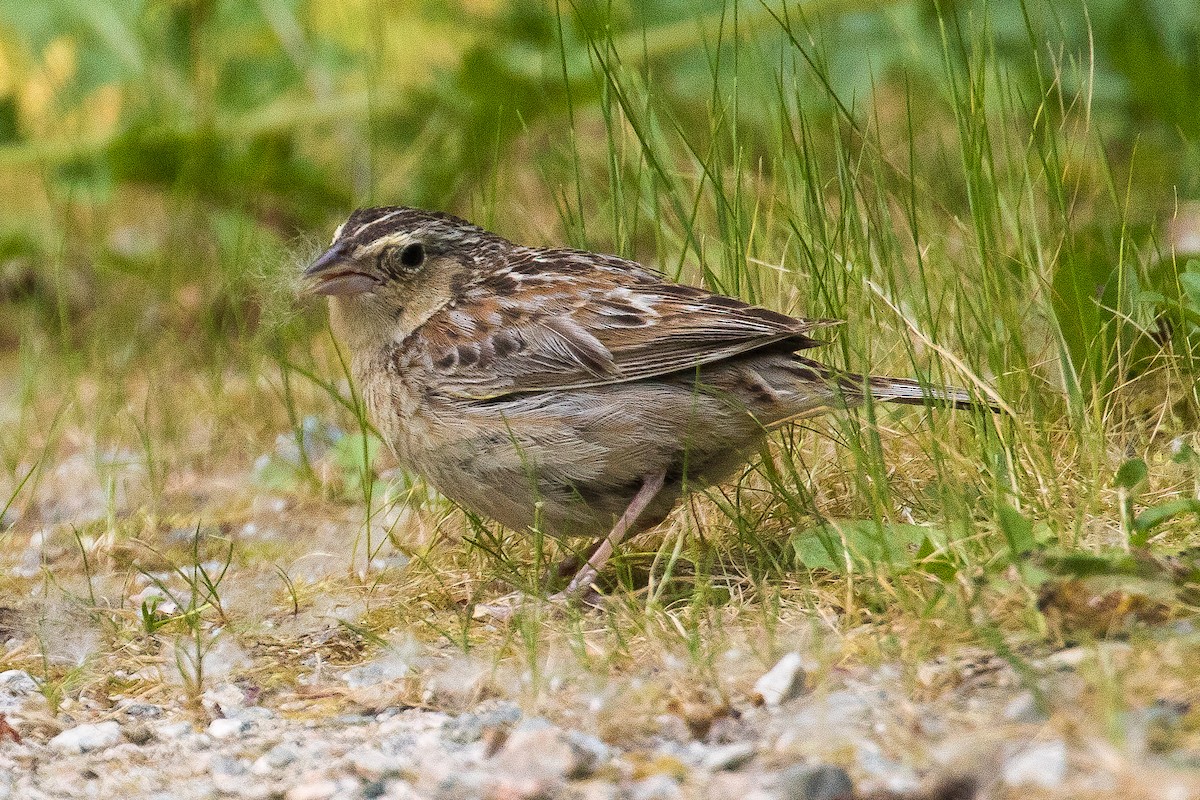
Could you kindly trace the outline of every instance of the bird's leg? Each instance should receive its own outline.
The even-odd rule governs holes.
[[[665,480],[665,473],[657,473],[644,478],[642,485],[608,535],[601,541],[564,590],[550,597],[552,601],[570,600],[585,592],[591,585],[612,554],[616,546],[620,544],[639,517],[662,488]]]
[[[548,592],[556,585],[571,578],[595,552],[603,544],[605,540],[601,538],[591,542],[582,551],[569,553],[547,572],[544,582],[544,589]]]
[[[662,488],[665,480],[665,472],[645,477],[642,485],[608,535],[593,548],[585,564],[578,571],[564,590],[549,597],[550,602],[559,603],[575,599],[587,591],[617,546],[625,537],[649,504]],[[502,621],[510,619],[525,599],[523,594],[519,592],[500,599],[490,604],[475,606],[474,615],[477,619],[487,617]]]

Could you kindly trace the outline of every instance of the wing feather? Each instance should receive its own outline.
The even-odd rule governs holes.
[[[465,287],[454,303],[431,317],[418,331],[430,365],[439,372],[441,390],[453,396],[483,400],[515,393],[572,389],[639,380],[695,368],[768,346],[785,346],[798,351],[824,343],[808,335],[837,321],[798,319],[697,288],[675,284],[634,262],[571,251],[527,250],[503,267]]]

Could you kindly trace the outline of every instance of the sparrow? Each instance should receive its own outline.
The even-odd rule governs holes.
[[[661,523],[686,490],[704,489],[732,475],[752,457],[772,429],[815,413],[873,401],[983,408],[963,388],[934,388],[906,379],[865,376],[833,369],[801,355],[825,342],[819,337],[839,321],[797,318],[693,286],[674,284],[661,273],[625,258],[572,249],[522,246],[450,214],[403,207],[357,209],[335,232],[330,247],[303,272],[310,292],[329,297],[334,336],[349,350],[352,374],[372,421],[401,464],[462,507],[517,531],[539,530],[555,538],[586,537],[595,541],[590,557],[555,599],[577,598],[587,590],[623,538]]]

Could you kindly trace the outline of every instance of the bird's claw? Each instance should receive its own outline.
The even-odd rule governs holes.
[[[585,593],[572,595],[562,591],[544,598],[529,595],[523,592],[513,592],[496,599],[491,603],[475,605],[472,614],[473,618],[479,620],[489,619],[500,622],[509,622],[528,607],[538,607],[560,613],[565,612],[569,606],[582,606],[586,608],[600,608],[603,597],[592,589]]]

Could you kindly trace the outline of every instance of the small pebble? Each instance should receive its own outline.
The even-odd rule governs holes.
[[[80,725],[61,732],[50,740],[49,745],[60,752],[74,754],[92,752],[114,746],[122,742],[121,726],[113,720],[101,723]]]
[[[778,777],[776,784],[780,800],[851,800],[854,793],[853,783],[845,770],[837,766],[821,764],[822,765],[800,765],[784,770]]]
[[[803,691],[806,676],[802,664],[802,658],[799,653],[791,652],[782,657],[773,668],[759,678],[754,687],[754,698],[757,703],[772,707],[776,707],[798,695]]]
[[[38,688],[37,682],[26,671],[15,669],[0,672],[0,691],[15,695],[27,695],[36,692]]]
[[[335,795],[339,788],[337,783],[331,780],[318,780],[296,785],[286,791],[285,800],[327,800]]]
[[[361,789],[361,796],[367,800],[374,800],[387,794],[388,789],[387,784],[384,780],[376,780],[365,784]]]
[[[595,736],[575,730],[569,730],[566,735],[566,739],[576,758],[576,767],[567,777],[574,779],[581,779],[589,776],[612,758],[612,750],[601,740]]]
[[[208,727],[207,731],[209,735],[215,739],[227,739],[241,734],[249,728],[249,724],[239,719],[219,718],[212,721]]]
[[[757,747],[751,742],[740,742],[715,748],[706,753],[701,761],[701,767],[711,772],[738,769],[753,758]]]
[[[160,706],[144,703],[133,703],[124,706],[121,710],[131,717],[149,719],[162,717],[163,710]]]
[[[224,716],[230,716],[234,712],[246,706],[246,694],[240,687],[227,683],[207,690],[203,693],[202,704],[209,713],[219,713]]]
[[[281,744],[274,747],[263,756],[267,764],[273,768],[281,768],[289,765],[296,761],[298,754],[294,747],[286,744]]]
[[[37,694],[38,684],[26,671],[14,669],[0,672],[0,716],[22,711],[29,699]]]
[[[619,786],[608,780],[596,778],[582,781],[572,784],[572,797],[582,800],[620,800],[623,796]]]
[[[386,777],[397,774],[410,764],[406,759],[389,756],[380,750],[372,747],[363,747],[353,750],[347,757],[348,764],[359,777],[369,781],[379,781]]]
[[[168,741],[180,738],[192,732],[192,726],[189,722],[183,721],[165,723],[158,725],[155,729],[155,734],[161,739]]]
[[[1127,748],[1133,753],[1168,753],[1177,747],[1185,728],[1184,718],[1191,708],[1188,704],[1174,704],[1161,701],[1144,708],[1131,710],[1125,714],[1125,739]]]
[[[342,675],[342,680],[352,689],[367,687],[406,677],[411,671],[411,666],[406,658],[399,654],[391,654],[384,658],[346,670]]]
[[[645,778],[633,784],[630,793],[631,800],[673,800],[682,796],[678,783],[672,778],[666,775],[659,774]]]
[[[235,758],[217,755],[213,757],[209,763],[209,771],[214,774],[217,773],[234,776],[241,776],[246,774],[248,770],[245,764],[241,761]]]
[[[461,744],[467,744],[480,740],[488,729],[507,727],[514,725],[521,720],[522,712],[516,704],[503,702],[488,710],[462,714],[447,721],[443,731],[444,737],[449,741]]]
[[[131,742],[137,745],[144,745],[155,740],[155,734],[146,723],[136,723],[125,727],[123,732],[126,739]]]
[[[1065,781],[1067,770],[1067,749],[1064,741],[1057,739],[1046,742],[1036,743],[1019,751],[1005,760],[1002,770],[1004,782],[1011,787],[1033,786],[1048,789],[1057,788]]]
[[[237,710],[227,716],[249,723],[261,722],[274,719],[278,716],[272,709],[262,706],[250,706]]]
[[[887,790],[890,794],[900,796],[910,796],[919,792],[920,780],[913,768],[887,758],[879,745],[871,741],[863,741],[857,748],[857,763],[860,770],[871,777],[871,782],[880,788]]]
[[[1091,656],[1093,651],[1086,647],[1078,646],[1059,651],[1044,658],[1038,666],[1054,670],[1070,669],[1079,667],[1085,660]]]
[[[420,793],[409,783],[405,781],[390,781],[386,785],[383,797],[387,800],[427,800],[428,795]],[[367,791],[364,787],[364,796]]]
[[[1045,716],[1039,707],[1036,697],[1030,692],[1026,691],[1018,695],[1008,702],[1004,709],[1003,716],[1007,721],[1019,723],[1035,723],[1044,721]]]
[[[572,735],[541,720],[531,720],[518,728],[508,739],[503,748],[493,759],[493,768],[499,773],[535,782],[551,782],[564,779],[579,779],[593,774],[603,754],[593,746],[599,742],[592,737],[584,739],[582,734],[572,731],[578,741],[573,740]],[[600,748],[606,750],[603,744],[599,743]]]

